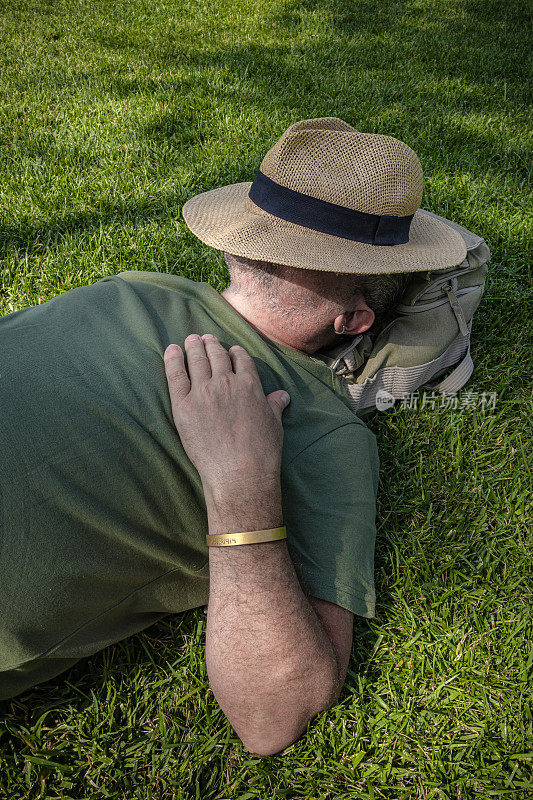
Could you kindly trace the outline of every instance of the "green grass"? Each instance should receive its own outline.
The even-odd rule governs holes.
[[[278,757],[258,758],[246,753],[209,691],[204,659],[205,617],[201,609],[173,617],[80,663],[60,678],[0,707],[0,798],[211,800],[387,798],[394,800],[525,798],[532,794],[531,561],[529,354],[531,294],[528,290],[532,220],[528,165],[531,152],[527,6],[519,0],[276,0],[151,0],[6,0],[0,19],[0,228],[2,312],[7,313],[124,269],[169,270],[222,288],[228,279],[219,254],[203,246],[187,231],[179,212],[185,200],[200,191],[252,177],[264,153],[294,120],[335,114],[361,130],[397,136],[418,152],[425,171],[424,207],[453,219],[487,238],[493,256],[486,292],[472,329],[475,371],[467,389],[499,392],[495,410],[395,409],[367,418],[380,443],[381,469],[376,564],[377,618],[357,622],[348,680],[338,703],[310,723],[307,733]]]

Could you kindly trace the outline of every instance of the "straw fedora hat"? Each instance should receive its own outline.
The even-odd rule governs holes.
[[[183,216],[190,230],[205,244],[238,256],[296,267],[356,274],[381,274],[442,269],[460,264],[466,258],[466,245],[459,233],[420,207],[423,187],[423,171],[418,157],[408,145],[390,136],[360,132],[338,118],[326,117],[296,122],[288,128],[265,156],[253,181],[224,186],[192,197],[183,206]]]

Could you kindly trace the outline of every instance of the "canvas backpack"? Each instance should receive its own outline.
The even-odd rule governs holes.
[[[467,247],[466,259],[459,265],[448,269],[414,273],[399,303],[393,310],[393,317],[374,339],[366,332],[326,350],[313,354],[328,365],[341,379],[348,392],[354,410],[360,417],[377,408],[385,408],[425,387],[443,395],[454,395],[467,381],[473,372],[473,363],[470,352],[470,337],[473,317],[484,291],[490,251],[484,239],[459,225],[430,212],[425,212],[449,225],[461,234]],[[453,369],[447,376],[442,377],[453,365]]]

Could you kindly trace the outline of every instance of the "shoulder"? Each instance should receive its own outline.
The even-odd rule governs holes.
[[[119,280],[131,283],[141,283],[175,291],[198,291],[200,286],[205,288],[206,284],[196,282],[181,276],[172,274],[153,271],[124,271],[114,275],[105,277],[102,281],[111,280]]]
[[[327,462],[341,474],[347,469],[352,468],[355,463],[368,466],[374,471],[379,471],[379,456],[376,435],[361,421],[355,417],[351,421],[340,424],[334,428],[323,432],[316,438],[309,442],[292,458],[291,462],[287,465],[288,469],[299,469],[305,464],[314,464],[318,467],[321,462],[323,468]]]

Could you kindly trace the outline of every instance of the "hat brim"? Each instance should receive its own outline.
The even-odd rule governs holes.
[[[295,267],[358,274],[385,274],[443,269],[463,263],[467,251],[464,239],[457,231],[424,209],[417,209],[411,224],[408,243],[390,246],[376,246],[322,233],[278,218],[260,209],[248,198],[251,182],[243,182],[218,188],[196,195],[185,203],[182,213],[188,228],[204,243],[216,249],[244,257]]]

